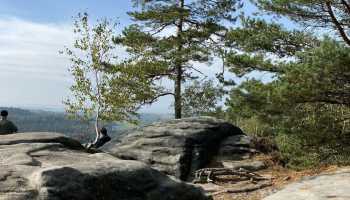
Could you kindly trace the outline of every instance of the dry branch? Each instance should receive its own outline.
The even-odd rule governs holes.
[[[207,183],[214,182],[215,179],[217,179],[217,176],[231,175],[237,177],[239,181],[249,180],[253,182],[256,182],[264,180],[269,180],[269,179],[258,174],[242,168],[238,169],[226,168],[206,168],[198,170],[195,173],[195,178],[193,182],[196,183]]]

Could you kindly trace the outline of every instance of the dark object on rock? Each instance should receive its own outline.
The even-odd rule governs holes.
[[[181,179],[182,180],[187,180],[191,179],[195,171],[205,167],[211,161],[213,157],[217,155],[221,142],[230,136],[245,134],[237,127],[224,121],[209,117],[201,117],[199,118],[187,118],[155,123],[135,131],[121,139],[120,143],[110,146],[106,150],[119,158],[133,160],[140,160],[158,170]]]
[[[140,162],[121,160],[111,155],[104,153],[100,153],[90,154],[85,152],[83,146],[78,142],[60,134],[50,133],[22,133],[18,134],[4,135],[0,136],[0,148],[1,152],[0,161],[0,200],[7,200],[94,200],[169,200],[207,200],[211,199],[203,194],[202,190],[194,186],[172,179]]]
[[[7,120],[8,112],[9,111],[3,110],[2,110],[0,114],[1,114],[0,125],[0,135],[2,135],[16,133],[18,130],[16,126],[11,121]]]
[[[6,110],[2,110],[0,114],[2,117],[7,117],[8,115],[8,111]]]
[[[112,140],[111,139],[108,135],[107,132],[107,130],[104,126],[102,129],[101,127],[100,134],[95,142],[91,142],[86,144],[85,146],[87,150],[88,150],[92,149],[90,148],[97,149],[101,147],[108,142]]]
[[[106,143],[110,141],[112,139],[107,135],[105,136],[103,136],[97,140],[98,141],[94,144],[94,148],[99,148],[105,144]]]

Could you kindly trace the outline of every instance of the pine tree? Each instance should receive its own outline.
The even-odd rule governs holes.
[[[349,25],[350,13],[348,8],[349,2],[340,0],[254,0],[256,4],[266,15],[266,11],[273,15],[283,16],[292,20],[298,24],[295,29],[287,28],[275,22],[267,22],[261,18],[248,16],[242,18],[242,27],[231,29],[227,35],[226,46],[230,49],[226,58],[226,63],[230,71],[240,76],[244,76],[252,72],[266,73],[272,76],[271,80],[267,82],[255,79],[248,79],[231,91],[230,97],[226,104],[228,108],[228,115],[235,121],[253,121],[256,125],[265,129],[258,132],[273,137],[277,141],[283,157],[288,164],[297,167],[303,167],[322,163],[343,164],[350,163],[348,157],[350,150],[349,146],[350,122],[349,118],[350,108],[350,49],[348,40],[350,29]],[[326,33],[330,33],[328,36],[320,37]]]
[[[128,62],[129,68],[136,68],[148,78],[150,84],[157,85],[157,81],[164,79],[171,79],[174,83],[174,91],[161,87],[155,87],[153,99],[147,103],[152,103],[162,96],[169,95],[174,96],[175,118],[182,118],[182,86],[183,82],[196,78],[192,73],[201,71],[196,69],[194,63],[210,62],[213,57],[215,49],[225,35],[227,30],[225,25],[236,20],[235,11],[243,6],[239,0],[196,0],[192,1],[178,0],[149,0],[145,1],[134,1],[136,7],[141,10],[128,13],[136,23],[125,29],[120,37],[115,38],[114,43],[124,45],[131,57]]]

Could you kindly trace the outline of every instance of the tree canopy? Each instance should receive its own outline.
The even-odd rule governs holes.
[[[350,28],[348,23],[350,14],[347,1],[324,1],[310,0],[306,1],[259,0],[253,1],[263,12],[291,19],[299,25],[294,28],[287,28],[275,22],[267,22],[261,18],[248,16],[242,17],[242,27],[231,29],[227,35],[226,46],[230,49],[226,60],[231,72],[243,77],[254,71],[270,74],[271,78],[268,82],[256,79],[249,79],[233,89],[227,102],[228,114],[232,120],[242,119],[249,120],[256,119],[256,125],[265,129],[258,134],[274,137],[279,144],[284,159],[292,166],[306,166],[318,163],[345,163],[350,161],[346,157],[350,151],[349,147],[350,123],[349,119],[350,109],[349,99],[350,95],[350,49],[348,41],[348,35]],[[321,36],[327,32],[328,36]],[[313,29],[304,29],[312,26]]]
[[[217,53],[218,45],[221,42],[227,31],[226,23],[231,23],[236,20],[237,10],[243,6],[239,0],[213,0],[209,1],[203,0],[188,1],[182,0],[173,0],[167,1],[149,0],[147,1],[134,1],[139,10],[133,11],[129,13],[135,23],[126,28],[121,36],[114,39],[115,43],[126,47],[130,57],[128,62],[129,66],[138,66],[150,83],[156,85],[161,79],[168,79],[174,81],[174,89],[160,87],[154,88],[154,102],[159,97],[167,95],[173,95],[175,101],[174,105],[176,118],[182,118],[182,86],[183,82],[196,79],[198,77],[194,73],[201,74],[201,70],[196,68],[196,63],[210,62],[212,57]]]
[[[225,93],[224,88],[218,85],[214,85],[213,80],[207,80],[202,82],[198,81],[194,81],[193,84],[188,85],[185,89],[183,93],[183,98],[182,103],[183,113],[185,117],[191,117],[195,116],[208,115],[215,112],[220,108],[218,105],[222,99]]]

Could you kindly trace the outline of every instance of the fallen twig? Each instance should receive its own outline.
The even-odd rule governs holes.
[[[203,169],[197,170],[195,173],[195,178],[193,182],[196,183],[207,183],[214,182],[214,180],[218,177],[216,176],[230,175],[237,176],[239,180],[240,181],[249,180],[253,182],[256,182],[264,180],[271,180],[258,174],[254,173],[242,168],[238,169],[226,168],[205,168]]]

